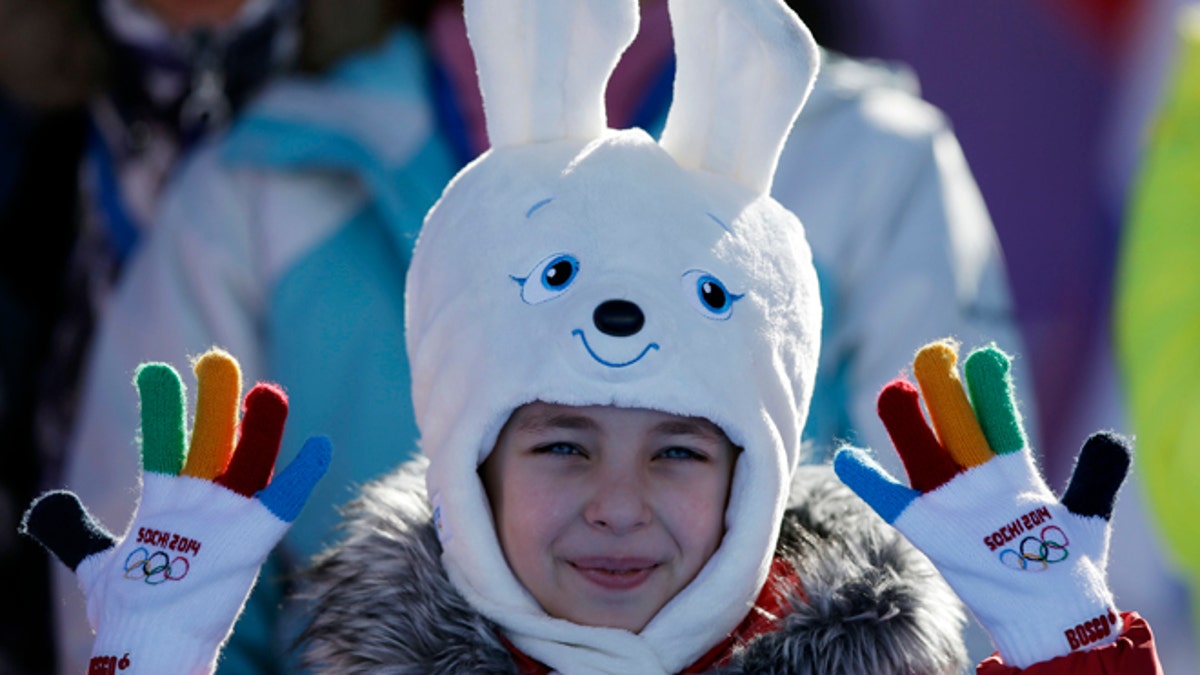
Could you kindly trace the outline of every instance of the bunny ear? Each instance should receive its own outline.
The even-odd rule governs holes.
[[[597,139],[607,128],[604,100],[605,86],[619,58],[636,33],[638,21],[637,0],[577,0],[548,2],[539,0],[465,0],[464,9],[468,33],[476,61],[491,147],[497,147],[568,138]]]
[[[683,166],[729,176],[761,193],[769,192],[782,146],[815,81],[818,61],[817,46],[809,31],[781,0],[735,1],[719,0],[669,0],[677,60],[673,102],[660,143]]]

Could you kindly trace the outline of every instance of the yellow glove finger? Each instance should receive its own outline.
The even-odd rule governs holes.
[[[187,462],[182,474],[210,480],[224,471],[233,452],[241,387],[240,367],[234,358],[223,350],[212,348],[197,360],[194,369],[198,382],[196,413]]]
[[[919,350],[914,360],[914,372],[927,408],[940,441],[959,465],[968,468],[987,462],[993,456],[971,406],[956,368],[958,344],[951,340],[943,340],[928,344]]]

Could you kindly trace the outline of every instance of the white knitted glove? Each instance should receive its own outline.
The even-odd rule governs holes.
[[[1105,578],[1110,519],[1116,495],[1130,463],[1128,442],[1112,433],[1096,433],[1084,444],[1070,483],[1061,500],[1051,493],[1035,466],[1013,397],[1007,356],[993,346],[975,351],[964,363],[970,402],[956,372],[957,346],[947,340],[925,346],[917,355],[913,367],[937,434],[927,426],[915,387],[900,378],[886,386],[879,397],[879,413],[908,472],[912,488],[899,484],[862,451],[846,447],[835,456],[835,469],[840,478],[928,557],[988,631],[1007,664],[1022,668],[1075,651],[1114,642],[1123,629]]]
[[[87,599],[87,614],[96,635],[88,674],[210,673],[268,553],[297,516],[317,480],[324,474],[330,459],[330,444],[322,437],[310,438],[293,462],[271,481],[287,411],[287,399],[276,386],[258,383],[246,397],[240,437],[235,440],[241,382],[237,363],[226,353],[213,350],[195,364],[199,385],[196,418],[189,451],[185,452],[185,400],[182,382],[173,367],[165,364],[143,364],[136,377],[141,402],[143,487],[140,503],[126,535],[119,541],[94,520],[73,492],[57,491],[38,497],[27,512],[21,527],[75,572]]]

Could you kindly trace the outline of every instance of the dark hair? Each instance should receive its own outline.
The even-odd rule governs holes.
[[[104,43],[94,25],[89,9],[92,0],[0,0],[0,86],[15,99],[26,104],[43,108],[64,108],[80,105],[102,89],[106,84],[110,63]]]
[[[459,0],[303,0],[305,4],[302,44],[299,67],[309,71],[321,71],[342,58],[361,49],[377,44],[384,39],[391,28],[399,24],[405,24],[423,29],[436,6],[442,2],[455,2]]]
[[[111,49],[100,26],[96,7],[99,0],[0,0],[0,89],[21,103],[39,108],[64,108],[82,105],[109,85],[112,66]],[[303,4],[301,47],[297,67],[307,71],[320,71],[353,52],[378,44],[396,24],[409,24],[422,29],[438,3],[458,0],[300,0]]]

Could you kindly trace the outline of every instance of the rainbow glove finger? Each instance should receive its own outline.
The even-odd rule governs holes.
[[[937,341],[919,350],[913,367],[934,427],[926,422],[915,387],[902,379],[891,382],[880,394],[877,408],[909,475],[911,487],[899,483],[861,450],[842,448],[833,462],[839,478],[928,556],[989,633],[1006,663],[1021,668],[1081,649],[1114,642],[1123,628],[1105,580],[1110,518],[1117,492],[1129,468],[1130,451],[1126,440],[1111,433],[1095,433],[1082,448],[1069,486],[1061,500],[1054,496],[1036,469],[1013,397],[1008,358],[994,346],[974,351],[964,363],[969,398],[956,372],[956,345]]]
[[[195,368],[198,381],[197,410],[189,446],[185,447],[186,421],[184,387],[174,368],[157,362],[140,366],[136,379],[141,402],[143,486],[141,500],[127,534],[118,540],[95,521],[73,493],[59,490],[39,497],[27,512],[21,527],[75,572],[87,599],[88,618],[97,634],[90,673],[212,673],[220,644],[227,638],[266,557],[297,516],[317,481],[325,474],[332,452],[327,438],[310,437],[294,460],[272,479],[287,412],[287,399],[278,387],[259,383],[246,395],[239,435],[237,422],[241,380],[238,363],[225,352],[211,350],[199,359]]]

